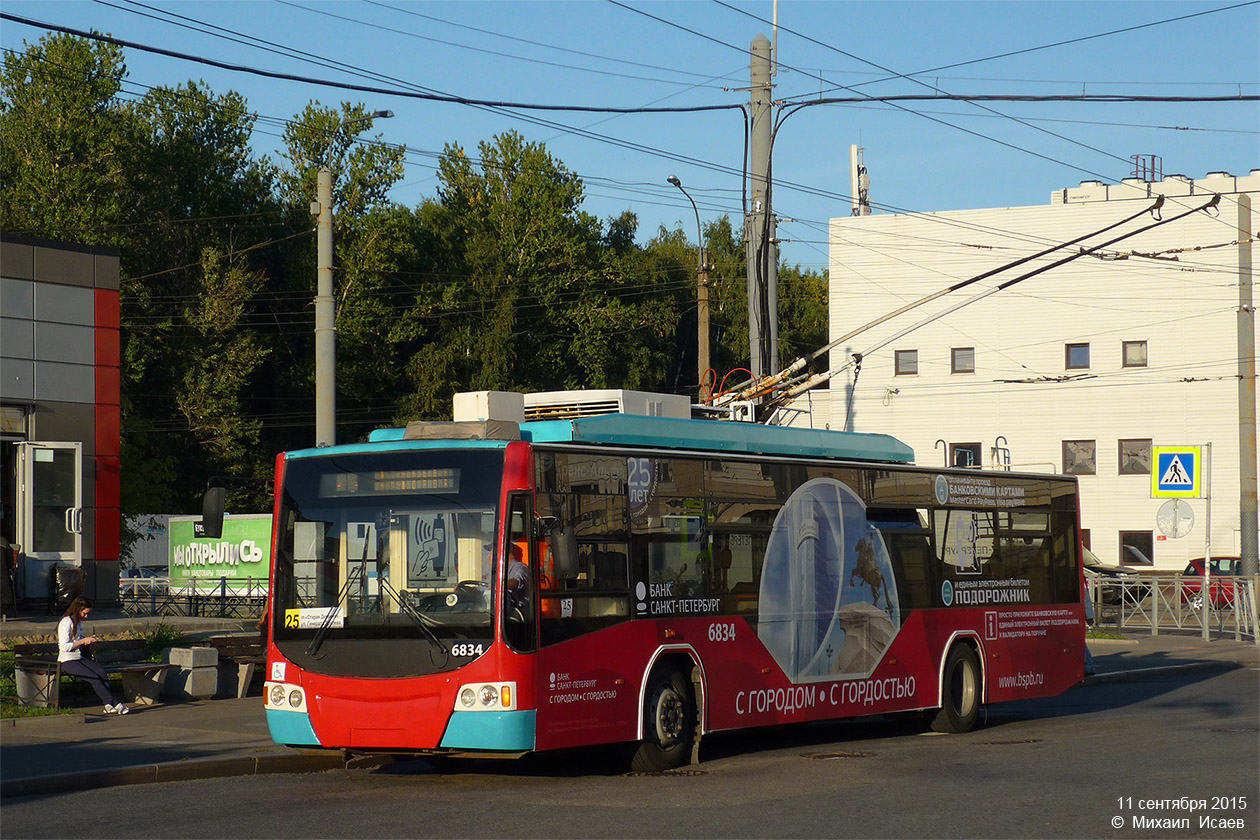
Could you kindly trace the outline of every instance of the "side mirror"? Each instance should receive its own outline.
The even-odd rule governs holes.
[[[222,538],[226,490],[224,486],[208,486],[203,498],[202,525],[205,537],[216,539]]]
[[[578,572],[578,551],[575,530],[571,525],[562,526],[558,523],[549,531],[548,540],[552,553],[554,563],[555,575],[561,579],[566,579],[576,577]]]

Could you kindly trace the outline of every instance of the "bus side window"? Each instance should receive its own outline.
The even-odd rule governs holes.
[[[504,636],[514,649],[524,652],[533,651],[536,646],[535,604],[537,600],[538,572],[531,541],[532,512],[529,497],[523,494],[512,497],[509,518],[510,530],[506,544],[502,567]]]
[[[888,550],[898,589],[898,599],[903,610],[933,606],[934,581],[932,568],[934,559],[931,543],[931,533],[926,526],[927,516],[925,510],[868,509],[868,520],[880,533]]]
[[[539,493],[538,545],[540,561],[540,629],[542,646],[548,646],[628,620],[630,615],[629,578],[629,553],[625,535],[625,497],[600,493],[598,485],[590,484],[570,493]]]

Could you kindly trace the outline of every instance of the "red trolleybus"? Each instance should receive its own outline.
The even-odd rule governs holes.
[[[422,423],[374,433],[368,443],[296,451],[279,455],[265,708],[271,735],[280,744],[371,752],[504,756],[593,744],[633,743],[636,769],[665,769],[694,759],[705,732],[922,709],[940,731],[970,730],[982,704],[1058,694],[1083,679],[1084,641],[1076,483],[1070,477],[914,467],[910,448],[888,436],[770,427],[744,423],[612,414],[541,422]]]

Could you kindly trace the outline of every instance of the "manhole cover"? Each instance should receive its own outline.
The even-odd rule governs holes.
[[[862,751],[855,751],[853,752],[835,752],[811,754],[803,754],[802,757],[819,760],[832,760],[858,758],[875,757],[874,753]]]
[[[676,777],[699,776],[707,775],[707,771],[695,769],[674,769],[676,770],[652,771],[634,771],[627,774],[627,776],[634,777]]]
[[[1013,740],[1002,740],[998,741],[982,742],[982,744],[987,745],[1003,746],[1004,745],[1016,745],[1040,743],[1043,739],[1015,739]]]

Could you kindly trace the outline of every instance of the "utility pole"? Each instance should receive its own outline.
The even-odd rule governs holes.
[[[317,215],[317,294],[315,300],[315,345],[316,391],[315,404],[316,446],[330,446],[336,444],[335,415],[336,394],[335,389],[336,341],[335,312],[333,293],[333,243],[332,172],[327,166],[320,166],[317,177],[317,197],[311,208],[313,215]]]
[[[1238,198],[1238,220],[1237,225],[1239,296],[1237,323],[1240,483],[1240,557],[1242,575],[1257,575],[1258,535],[1260,528],[1257,511],[1257,424],[1256,407],[1257,393],[1255,351],[1255,315],[1252,292],[1253,269],[1252,262],[1252,203],[1250,195],[1239,193]]]
[[[777,262],[776,229],[771,204],[772,87],[771,83],[770,42],[763,34],[752,41],[750,69],[750,154],[751,204],[746,220],[746,257],[749,317],[750,368],[756,378],[760,379],[778,370],[777,335]]]

